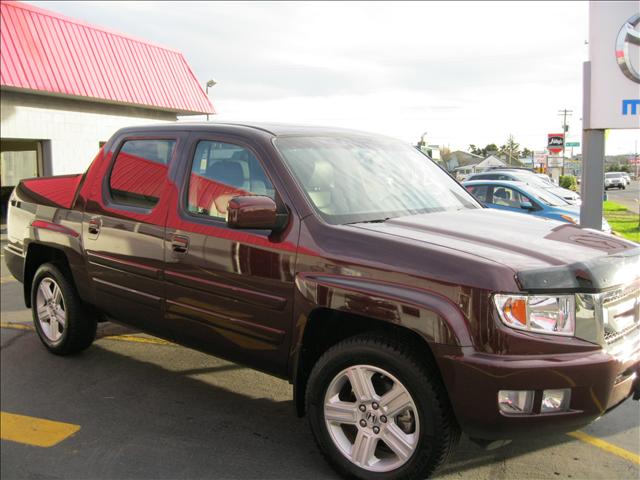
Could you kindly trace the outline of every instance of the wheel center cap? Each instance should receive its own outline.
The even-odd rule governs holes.
[[[369,424],[370,423],[376,426],[379,422],[379,418],[375,412],[371,411],[367,411],[365,418]]]

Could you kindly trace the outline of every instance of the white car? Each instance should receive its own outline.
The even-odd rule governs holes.
[[[606,172],[605,175],[604,187],[606,191],[607,190],[613,188],[626,189],[627,182],[621,172]]]

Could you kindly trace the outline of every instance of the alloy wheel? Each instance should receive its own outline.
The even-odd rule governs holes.
[[[333,442],[340,452],[353,463],[363,469],[375,472],[386,472],[394,470],[402,466],[411,458],[417,447],[420,431],[419,417],[415,403],[406,387],[395,376],[380,368],[369,365],[354,365],[338,373],[330,384],[326,392],[324,402],[324,416],[327,429]]]

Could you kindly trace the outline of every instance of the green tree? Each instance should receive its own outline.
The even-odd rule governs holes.
[[[507,158],[509,164],[512,164],[514,160],[517,160],[520,156],[520,146],[514,139],[513,135],[509,135],[509,136],[505,144],[500,147],[499,153],[503,155]]]
[[[488,155],[499,153],[500,150],[495,143],[491,143],[491,144],[486,145],[484,149],[483,150],[483,155],[486,156],[490,156]]]
[[[577,191],[577,180],[575,176],[571,175],[563,175],[565,176],[560,176],[559,181],[559,186],[563,188],[569,189],[575,191]]]
[[[481,149],[480,149],[473,144],[470,144],[469,147],[468,151],[473,154],[477,155],[481,155]]]

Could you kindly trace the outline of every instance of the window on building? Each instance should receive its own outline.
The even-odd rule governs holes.
[[[176,141],[170,140],[148,139],[150,140],[136,140],[126,141],[118,153],[112,168],[109,183],[111,197],[116,203],[143,208],[152,208],[158,203],[166,177],[169,164],[172,157]]]
[[[193,160],[188,192],[188,210],[192,213],[221,219],[226,217],[228,201],[234,196],[251,195],[261,195],[275,198],[275,191],[258,160],[248,149],[232,144],[213,141],[200,141],[197,146]]]

